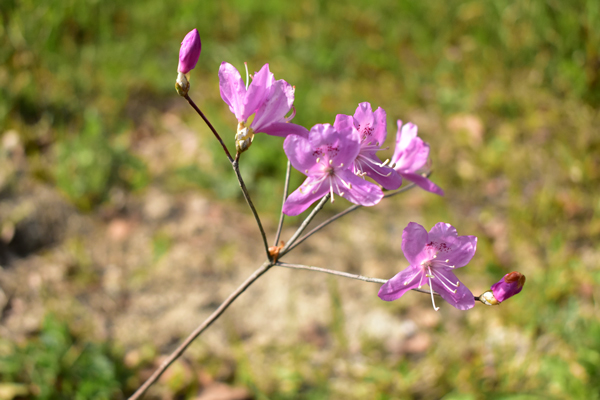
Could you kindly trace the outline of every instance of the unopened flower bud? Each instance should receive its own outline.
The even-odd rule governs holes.
[[[526,280],[525,276],[518,272],[514,271],[506,275],[498,282],[491,286],[491,290],[485,292],[479,297],[480,301],[487,305],[496,305],[517,294],[521,291]]]
[[[181,44],[179,58],[178,72],[185,74],[194,69],[198,61],[200,55],[201,49],[201,42],[199,34],[197,29],[192,29],[185,37]]]

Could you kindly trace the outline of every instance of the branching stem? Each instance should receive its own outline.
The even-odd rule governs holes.
[[[283,225],[284,220],[283,207],[287,198],[291,171],[291,164],[289,160],[287,162],[287,166],[285,182],[284,186],[282,206],[282,210],[280,214],[280,218],[277,231],[275,237],[274,246],[277,246],[279,241]]]
[[[328,192],[321,200],[302,223],[301,225],[294,234],[289,240],[279,254],[279,257],[281,257],[289,252],[293,246],[295,241],[299,237],[309,224],[319,211],[323,208],[325,204],[330,198],[330,194]]]
[[[164,372],[188,347],[191,343],[211,325],[214,321],[218,319],[229,306],[253,283],[261,276],[271,268],[272,262],[265,262],[232,293],[211,315],[188,336],[175,351],[170,354],[169,356],[159,367],[128,400],[135,400],[140,399],[150,386],[157,381]]]

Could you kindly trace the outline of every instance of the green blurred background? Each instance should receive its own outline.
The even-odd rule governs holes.
[[[232,148],[235,120],[219,97],[217,71],[222,60],[257,71],[267,61],[275,77],[296,85],[296,123],[306,126],[333,121],[337,113],[352,114],[359,102],[368,101],[387,110],[389,136],[395,133],[395,119],[418,122],[421,136],[430,143],[435,182],[445,189],[446,197],[420,196],[418,202],[398,199],[397,207],[415,207],[428,227],[443,219],[458,227],[459,233],[479,236],[478,269],[465,273],[484,287],[514,269],[528,276],[524,291],[517,297],[480,315],[495,314],[493,327],[483,318],[448,329],[438,326],[432,330],[433,344],[417,356],[391,358],[375,344],[361,349],[367,367],[354,374],[343,374],[333,366],[316,374],[307,367],[313,350],[293,352],[293,361],[272,358],[268,378],[255,376],[243,355],[233,360],[234,370],[227,382],[248,388],[249,397],[258,399],[401,398],[492,399],[600,398],[600,195],[600,28],[600,4],[597,0],[565,1],[413,1],[379,0],[282,2],[277,0],[199,1],[1,0],[0,9],[0,201],[9,202],[25,179],[55,189],[83,215],[100,216],[115,209],[119,196],[144,196],[150,186],[175,194],[198,190],[235,208],[243,201],[218,144],[208,140],[202,160],[164,162],[145,158],[136,147],[145,137],[167,137],[160,116],[173,113],[200,136],[211,134],[174,90],[179,43],[189,30],[197,27],[203,40],[201,59],[191,75],[191,94]],[[118,336],[99,343],[93,334],[77,331],[67,317],[47,314],[45,322],[23,340],[2,339],[0,349],[0,398],[122,398],[139,384],[145,365],[124,363]],[[260,135],[243,159],[243,172],[265,218],[275,222],[285,164],[280,139]],[[164,383],[163,398],[194,398],[198,385],[192,381]],[[331,288],[332,325],[327,328],[336,331],[344,296]],[[20,222],[14,213],[3,214],[2,228],[5,233]],[[18,168],[13,144],[19,142],[27,168]],[[168,251],[169,240],[154,239],[156,254]],[[328,357],[344,360],[352,356],[341,346]],[[491,329],[506,332],[494,343],[484,341]],[[332,383],[340,374],[348,378],[344,391]],[[219,365],[220,359],[197,359],[197,364]],[[389,312],[403,311],[402,306],[381,304]],[[293,186],[302,181],[294,174]]]

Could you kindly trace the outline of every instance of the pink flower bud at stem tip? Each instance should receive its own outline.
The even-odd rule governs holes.
[[[522,289],[526,280],[525,276],[518,272],[515,271],[505,275],[499,282],[492,285],[491,289],[480,296],[480,300],[485,304],[490,305],[496,305],[521,292]]]
[[[178,72],[185,74],[194,69],[198,61],[200,55],[201,49],[201,42],[199,34],[197,30],[198,29],[194,29],[186,35],[181,44],[179,58]]]

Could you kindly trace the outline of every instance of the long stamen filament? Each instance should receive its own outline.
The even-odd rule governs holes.
[[[250,83],[249,78],[249,74],[248,69],[247,62],[244,62],[246,75],[246,84],[245,86],[247,91]]]
[[[433,291],[431,282],[431,278],[429,278],[429,283],[430,291],[432,302],[433,307],[435,311],[438,311],[439,309],[439,307],[436,307],[434,299]]]
[[[450,289],[450,287],[446,285],[446,284],[443,280],[439,279],[439,281],[447,290],[455,294],[457,291],[457,289]],[[436,276],[432,276],[435,278]],[[437,276],[437,277],[439,278],[439,276]]]

